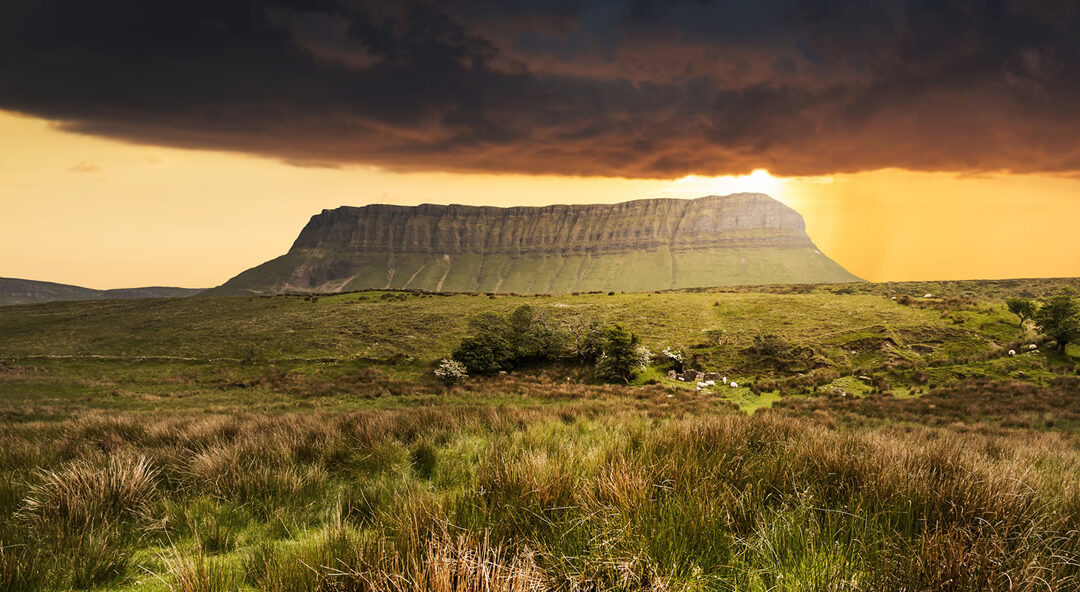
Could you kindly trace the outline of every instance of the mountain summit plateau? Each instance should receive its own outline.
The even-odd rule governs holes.
[[[222,293],[338,292],[372,288],[462,292],[564,293],[579,291],[640,291],[732,285],[851,282],[860,280],[818,250],[807,235],[802,215],[767,195],[753,192],[693,199],[647,199],[608,204],[508,208],[425,204],[417,206],[375,205],[336,208],[314,215],[286,254],[244,272],[212,291]]]

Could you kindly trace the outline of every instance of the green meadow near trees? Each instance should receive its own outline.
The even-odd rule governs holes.
[[[225,297],[68,302],[0,307],[0,591],[217,591],[820,590],[883,591],[1067,590],[1080,588],[1080,352],[1067,331],[1076,304],[1060,290],[1080,287],[1078,280],[775,286],[623,294],[507,295],[369,291],[319,296]],[[1020,296],[1038,303],[1033,323],[1019,327],[1007,301]]]

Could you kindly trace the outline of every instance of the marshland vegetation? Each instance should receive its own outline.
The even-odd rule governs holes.
[[[1074,349],[1018,347],[1047,341],[1007,311],[1005,297],[1054,293],[1061,281],[897,286],[861,285],[550,297],[357,293],[329,297],[215,298],[49,304],[0,308],[0,590],[463,590],[1080,590],[1080,386]],[[676,347],[693,367],[729,375],[750,387],[696,391],[652,367],[627,384],[603,384],[590,368],[573,362],[522,364],[505,375],[481,376],[447,388],[432,371],[469,332],[469,320],[488,311],[507,315],[524,304],[543,308],[556,320],[581,315],[626,327],[654,352]]]

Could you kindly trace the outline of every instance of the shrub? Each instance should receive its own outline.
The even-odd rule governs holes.
[[[685,355],[683,351],[678,349],[673,349],[669,347],[665,347],[662,354],[671,365],[676,372],[682,372],[685,367]]]
[[[512,367],[513,357],[513,351],[508,340],[494,333],[480,333],[482,334],[464,338],[452,354],[454,359],[463,364],[469,374],[493,374],[501,370],[507,370]]]
[[[468,377],[468,373],[465,365],[456,360],[450,359],[442,359],[439,366],[433,371],[438,380],[447,386],[455,386],[464,383]]]
[[[795,348],[781,337],[776,335],[768,334],[770,335],[756,335],[753,339],[753,344],[750,349],[754,352],[762,355],[780,359],[785,359],[793,356]]]
[[[602,353],[597,362],[597,371],[599,376],[607,380],[629,382],[633,377],[638,367],[639,359],[636,351],[639,340],[635,335],[625,330],[619,325],[614,325],[604,330],[603,335]]]
[[[639,369],[643,371],[646,370],[652,361],[653,357],[653,353],[644,345],[641,345],[636,348],[635,352]]]
[[[1063,290],[1049,299],[1034,313],[1034,320],[1040,332],[1056,341],[1058,349],[1063,352],[1069,343],[1080,338],[1080,303],[1074,293],[1068,290]]]

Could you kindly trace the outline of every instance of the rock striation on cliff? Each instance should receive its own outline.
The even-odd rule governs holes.
[[[691,199],[647,199],[611,204],[505,208],[447,205],[341,207],[313,216],[287,254],[244,272],[214,291],[223,293],[335,292],[371,288],[534,293],[604,290],[635,291],[745,284],[845,282],[859,280],[816,249],[806,233],[803,219],[797,212],[764,194],[747,193]]]

